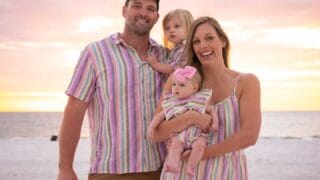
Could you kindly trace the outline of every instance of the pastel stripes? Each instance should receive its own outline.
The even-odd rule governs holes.
[[[212,89],[202,89],[191,96],[187,98],[183,99],[178,99],[170,92],[164,92],[164,99],[162,103],[162,107],[164,111],[167,120],[184,112],[191,109],[195,110],[201,113],[205,113],[207,103],[210,98],[212,93]]]
[[[185,63],[184,53],[185,43],[183,42],[179,44],[173,49],[172,48],[171,54],[170,52],[168,59],[169,57],[169,61],[171,61],[170,65],[174,68],[178,67],[182,67],[186,62]]]
[[[146,132],[152,118],[164,84],[164,76],[153,70],[151,66],[145,61],[141,61],[136,51],[119,38],[119,34],[117,33],[99,41],[89,44],[82,52],[70,84],[66,92],[67,95],[72,96],[84,101],[88,102],[88,116],[90,129],[91,147],[91,164],[90,173],[115,173],[119,174],[124,173],[154,171],[161,167],[163,159],[166,155],[165,146],[161,143],[152,143],[146,140]],[[168,63],[166,50],[150,38],[150,47],[148,53],[154,55],[164,63]]]
[[[181,174],[176,175],[171,173],[162,172],[161,180],[248,180],[247,167],[247,162],[246,157],[244,151],[237,151],[231,153],[200,161],[195,171],[195,176],[191,177],[186,174],[186,163],[185,161],[181,163]],[[209,140],[209,144],[213,144],[222,141],[237,132],[240,128],[240,118],[237,98],[234,93],[233,95],[227,98],[219,103],[215,105],[215,110],[217,111],[219,120],[219,129],[217,133],[210,132],[208,136]]]

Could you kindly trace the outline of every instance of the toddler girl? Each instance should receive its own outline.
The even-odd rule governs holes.
[[[162,25],[164,33],[164,46],[171,51],[168,58],[171,59],[170,64],[164,64],[159,62],[154,56],[150,55],[146,59],[152,67],[156,70],[160,72],[168,75],[172,73],[177,66],[182,66],[185,64],[183,56],[184,45],[187,34],[190,28],[193,21],[193,17],[191,13],[187,10],[179,9],[171,11],[164,17]]]

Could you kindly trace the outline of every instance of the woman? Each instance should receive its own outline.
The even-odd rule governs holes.
[[[181,165],[180,174],[175,174],[167,172],[162,172],[161,179],[180,179],[205,180],[209,179],[220,180],[244,180],[248,179],[246,158],[243,149],[255,144],[259,136],[261,121],[260,96],[260,86],[259,81],[255,75],[242,73],[229,69],[228,64],[228,56],[230,45],[228,37],[219,24],[214,18],[208,17],[199,17],[192,25],[186,44],[186,52],[188,64],[196,67],[203,77],[203,88],[207,88],[212,89],[213,94],[208,104],[213,105],[218,114],[219,124],[218,133],[209,133],[209,141],[202,159],[196,168],[194,176],[188,176],[185,168],[186,160]],[[189,111],[172,120],[162,122],[154,132],[150,139],[154,141],[160,141],[167,140],[171,133],[178,133],[192,124],[204,129],[210,124],[210,115],[202,115],[194,111]],[[170,77],[164,90],[166,90],[171,82]]]

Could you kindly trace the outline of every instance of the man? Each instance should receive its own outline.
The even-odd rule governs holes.
[[[165,50],[149,37],[150,31],[159,18],[158,10],[159,6],[159,0],[126,0],[125,4],[122,9],[122,14],[125,20],[125,25],[122,33],[113,34],[102,40],[90,44],[83,50],[71,81],[66,93],[69,97],[60,130],[59,140],[59,169],[58,180],[72,180],[77,179],[73,166],[74,155],[80,135],[84,114],[88,109],[91,141],[91,163],[89,175],[89,180],[106,179],[159,179],[162,163],[166,154],[164,145],[152,143],[146,140],[147,129],[154,114],[157,102],[159,100],[164,82],[164,76],[154,70],[145,60],[149,54],[155,55],[160,60],[165,63],[167,54]]]

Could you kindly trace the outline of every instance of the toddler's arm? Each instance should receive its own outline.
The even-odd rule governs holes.
[[[156,58],[157,57],[152,56],[148,56],[146,59],[147,62],[156,70],[164,74],[170,75],[174,70],[174,68],[169,64],[160,63]]]

